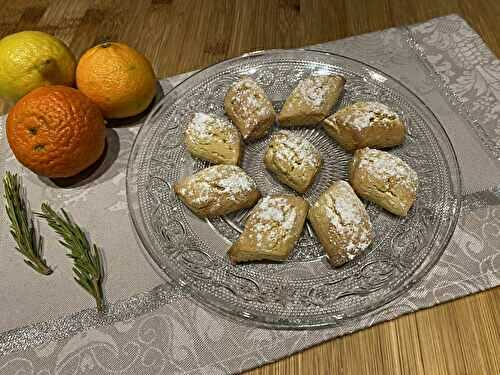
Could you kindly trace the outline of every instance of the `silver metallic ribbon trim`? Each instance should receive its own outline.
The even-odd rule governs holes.
[[[90,308],[64,317],[37,323],[8,331],[0,334],[0,355],[3,355],[22,350],[26,350],[54,340],[60,340],[88,330],[96,327],[108,325],[121,321],[138,317],[142,315],[153,311],[180,298],[183,294],[180,288],[166,284],[162,284],[149,291],[143,292],[108,305],[106,311],[99,314],[95,308]]]

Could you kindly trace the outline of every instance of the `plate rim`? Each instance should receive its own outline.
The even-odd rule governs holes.
[[[135,136],[127,162],[126,175],[126,187],[127,205],[135,233],[140,240],[142,247],[147,253],[156,272],[166,281],[183,290],[186,296],[197,305],[238,322],[254,327],[287,330],[303,330],[320,329],[344,325],[350,322],[354,322],[372,315],[380,308],[389,304],[413,287],[421,282],[439,260],[446,249],[452,237],[458,222],[462,206],[462,174],[454,146],[445,127],[430,107],[410,88],[392,75],[381,70],[361,60],[337,53],[306,47],[307,48],[257,50],[211,64],[194,72],[169,89],[151,111]],[[254,314],[243,311],[237,313],[224,308],[202,297],[204,296],[195,289],[170,277],[148,245],[149,240],[145,238],[145,233],[139,230],[140,223],[138,219],[136,210],[131,202],[132,188],[130,184],[130,177],[133,172],[132,167],[133,159],[139,140],[150,122],[162,107],[170,94],[181,85],[192,78],[216,66],[247,58],[283,53],[292,53],[296,51],[317,54],[349,60],[389,78],[408,91],[419,104],[424,107],[438,124],[452,155],[443,152],[446,158],[451,158],[456,167],[456,191],[451,191],[455,199],[453,210],[454,214],[442,247],[435,255],[437,261],[431,262],[419,270],[420,266],[415,270],[420,276],[417,280],[411,279],[399,288],[397,293],[391,293],[383,299],[358,315],[351,317],[335,318],[333,315],[331,321],[325,322],[308,324],[303,322],[299,325],[293,324],[288,320],[279,323],[258,319]],[[139,211],[143,211],[139,205]]]

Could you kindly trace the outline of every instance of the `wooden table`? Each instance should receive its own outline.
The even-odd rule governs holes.
[[[98,42],[107,39],[125,42],[145,53],[152,62],[159,78],[203,67],[209,64],[250,51],[273,48],[293,48],[337,39],[399,25],[415,23],[451,13],[459,13],[478,31],[491,49],[500,56],[500,0],[412,0],[340,1],[318,0],[229,1],[159,0],[82,0],[78,1],[20,0],[0,0],[0,37],[20,30],[35,29],[51,33],[65,41],[78,56],[86,49]],[[339,339],[332,340],[300,353],[248,373],[253,375],[276,374],[476,374],[500,374],[500,287],[492,290],[405,316]]]

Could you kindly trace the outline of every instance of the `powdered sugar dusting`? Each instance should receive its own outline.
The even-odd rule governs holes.
[[[374,125],[375,124],[387,126],[400,118],[397,113],[389,109],[388,105],[376,102],[358,102],[342,109],[333,116],[334,120],[341,119],[345,125],[353,127],[357,129],[363,129]]]
[[[418,181],[418,177],[416,172],[405,162],[399,158],[387,152],[369,148],[365,148],[359,151],[361,158],[359,164],[359,168],[364,168],[370,174],[378,176],[389,183],[393,184],[397,183],[407,187],[413,191],[417,191]]]
[[[199,112],[194,114],[193,118],[189,123],[186,130],[186,134],[202,143],[209,144],[225,142],[235,143],[238,139],[238,131],[232,124],[225,120],[214,115]]]
[[[210,193],[212,192],[212,188],[211,184],[206,181],[199,181],[197,185],[197,188],[196,192],[191,188],[190,190],[189,188],[184,190],[184,194],[188,196],[192,195],[192,201],[196,204],[202,204],[208,202],[210,198]]]
[[[275,134],[271,142],[272,144],[276,143],[275,153],[275,157],[284,161],[292,162],[303,167],[310,167],[319,168],[321,161],[321,157],[318,151],[312,143],[290,131],[282,130]]]
[[[217,185],[223,188],[223,191],[229,193],[231,198],[235,195],[245,191],[250,191],[255,189],[255,184],[253,180],[251,180],[249,176],[245,174],[235,174],[218,181]]]
[[[259,204],[256,215],[257,218],[267,221],[274,221],[283,224],[285,221],[285,209],[289,209],[292,208],[288,203],[286,199],[282,198],[277,198],[266,196]]]
[[[274,110],[264,91],[255,81],[250,78],[245,78],[233,84],[233,87],[236,93],[232,98],[231,102],[240,115],[244,118],[256,120],[262,118],[274,115]]]
[[[218,197],[222,195],[227,199],[238,201],[238,195],[245,192],[249,192],[256,189],[256,184],[240,167],[232,165],[216,165],[203,170],[190,177],[186,187],[181,189],[180,193],[190,198],[196,204],[201,205],[211,203]]]
[[[258,222],[253,228],[256,238],[258,247],[264,238],[268,241],[274,242],[278,237],[282,237],[294,227],[297,216],[296,208],[289,203],[287,199],[280,197],[265,196],[258,204],[253,213],[254,217]]]
[[[345,241],[342,244],[348,258],[352,259],[361,251],[369,246],[372,240],[372,232],[370,220],[362,203],[356,195],[348,183],[344,181],[338,181],[333,189],[324,193],[325,203],[324,210],[331,226],[330,230],[331,236],[340,237]],[[317,202],[316,208],[320,207]]]
[[[328,92],[330,88],[327,82],[329,76],[318,75],[320,76],[311,76],[301,80],[292,94],[303,99],[310,105],[315,108],[321,107],[324,103],[326,99]]]

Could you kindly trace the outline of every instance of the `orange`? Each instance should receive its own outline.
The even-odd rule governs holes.
[[[64,86],[43,86],[34,90],[20,99],[8,114],[6,129],[8,142],[15,156],[23,165],[39,175],[50,177],[69,177],[78,174],[99,159],[105,147],[105,129],[104,120],[97,106],[83,94],[75,89]]]
[[[132,116],[140,113],[146,109],[154,98],[156,91],[156,78],[150,62],[139,52],[125,44],[108,42],[96,46],[86,51],[79,61],[76,70],[76,81],[78,89],[80,90],[99,106],[105,118],[122,118]]]

